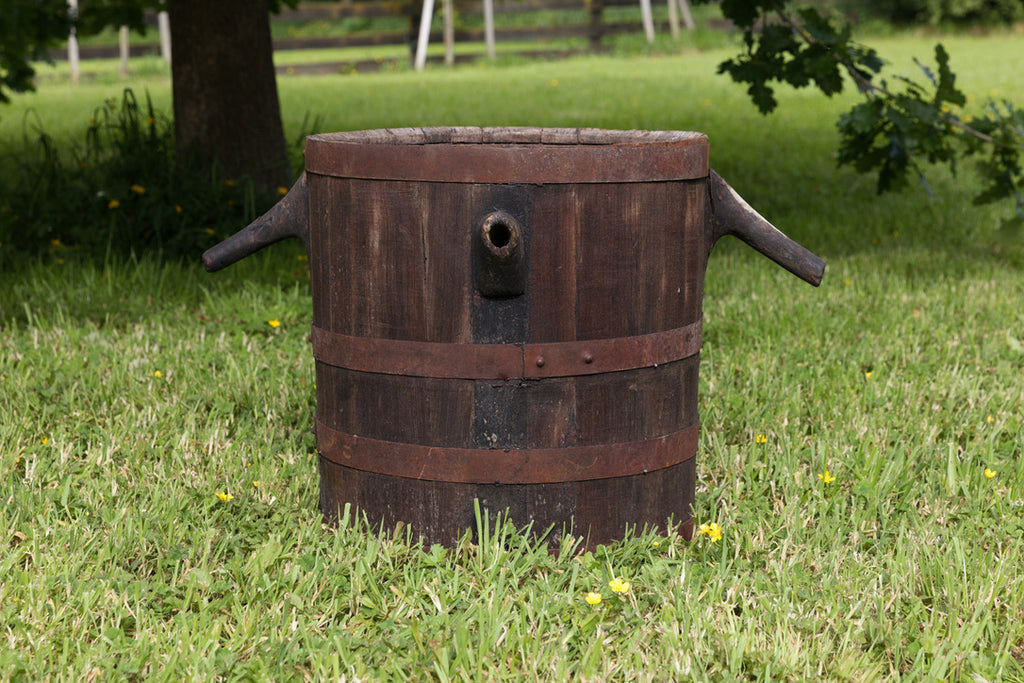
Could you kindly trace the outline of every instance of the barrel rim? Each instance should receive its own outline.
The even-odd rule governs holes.
[[[485,127],[436,127],[365,130],[312,135],[306,138],[306,171],[313,174],[340,178],[477,183],[572,184],[587,183],[646,182],[702,179],[708,176],[708,138],[702,133],[687,131],[616,130],[589,128]]]
[[[417,127],[389,128],[316,134],[308,136],[307,140],[331,143],[409,145],[452,144],[530,145],[582,145],[587,146],[693,144],[707,144],[707,135],[692,131],[624,129],[521,127],[465,127]]]

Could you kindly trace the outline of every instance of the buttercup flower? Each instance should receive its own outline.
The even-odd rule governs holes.
[[[146,188],[138,184],[133,184],[130,189],[133,193],[141,195],[146,193]]]
[[[276,328],[280,326],[280,321],[276,319],[272,319],[267,321],[269,326],[270,325],[272,328]]]
[[[585,597],[586,602],[591,605],[597,605],[602,601],[602,597],[600,593],[596,592],[588,592]]]
[[[820,473],[816,476],[826,484],[828,484],[834,481],[837,478],[831,475],[827,468],[824,473]]]
[[[120,206],[120,202],[116,199],[111,199],[108,203],[108,209],[112,209],[110,210],[116,209]]]
[[[223,491],[220,491],[215,494],[222,501],[230,501],[235,497],[231,494]]]
[[[760,445],[764,444],[768,441],[767,440],[766,436],[763,434],[758,434],[756,438],[755,437],[755,442]]]
[[[628,592],[631,586],[630,582],[624,581],[620,578],[614,578],[609,582],[609,586],[613,592],[624,594]]]
[[[989,479],[993,478],[997,475],[997,471],[993,470],[989,468],[986,468],[984,472],[985,477]]]
[[[163,374],[160,370],[156,370],[155,372],[154,370],[153,376],[156,378],[162,378]]]
[[[703,523],[698,529],[699,534],[708,536],[712,542],[716,542],[722,539],[721,527],[716,523]]]

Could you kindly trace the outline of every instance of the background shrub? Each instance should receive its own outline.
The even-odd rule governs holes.
[[[959,24],[1000,24],[1024,21],[1024,0],[855,0],[844,4],[852,11],[902,24],[917,24],[924,23],[935,25],[946,23]]]
[[[37,130],[38,137],[30,147],[37,153],[20,161],[0,205],[0,241],[19,254],[61,253],[71,249],[90,258],[155,251],[165,258],[196,259],[202,251],[242,226],[271,205],[278,196],[257,196],[249,179],[226,177],[216,171],[204,171],[187,159],[175,158],[171,121],[155,110],[147,93],[145,104],[140,104],[132,90],[126,89],[120,98],[111,98],[94,110],[82,145],[58,145],[45,131]]]

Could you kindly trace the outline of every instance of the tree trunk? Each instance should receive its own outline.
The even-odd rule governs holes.
[[[171,0],[169,4],[171,32],[173,42],[172,85],[175,139],[178,158],[188,158],[210,167],[216,166],[226,177],[234,179],[250,178],[259,191],[290,185],[291,176],[276,84],[267,0]]]

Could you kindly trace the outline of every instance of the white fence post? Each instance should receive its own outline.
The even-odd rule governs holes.
[[[119,47],[120,59],[119,73],[122,78],[128,77],[129,42],[129,28],[126,26],[121,26],[119,30]]]
[[[670,30],[671,37],[675,41],[679,39],[680,29],[676,0],[667,0]]]
[[[695,30],[695,24],[689,7],[688,0],[678,0],[684,24],[687,29],[691,31]]]
[[[79,83],[80,66],[79,46],[75,27],[72,27],[68,39],[68,58],[71,75],[71,80],[73,84]],[[78,0],[68,0],[69,10],[69,14],[73,20],[77,18],[78,10]]]
[[[483,0],[484,17],[485,25],[485,38],[488,57],[493,60],[496,55],[494,16],[494,4],[493,0]]]
[[[415,60],[415,69],[420,72],[424,69],[426,61],[426,55],[433,12],[434,0],[424,0],[419,32]]]
[[[651,5],[651,0],[640,0],[643,24],[645,31],[647,42],[652,44],[655,40],[655,30],[653,21],[653,17]]]
[[[170,66],[172,57],[171,38],[169,20],[169,15],[167,11],[162,11],[157,14],[159,37],[160,35],[161,56]]]
[[[454,65],[454,5],[453,0],[442,0],[444,19],[444,32],[445,62],[446,66],[450,66]]]

